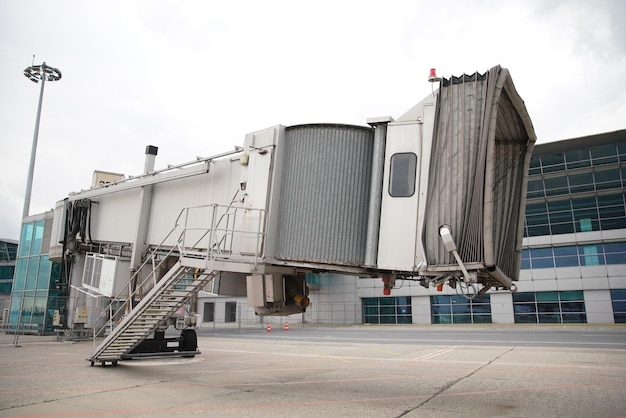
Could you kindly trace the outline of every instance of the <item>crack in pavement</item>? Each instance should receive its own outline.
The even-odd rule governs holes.
[[[496,361],[512,351],[517,347],[513,346],[504,352],[494,358],[488,362],[469,373],[456,379],[449,382],[443,387],[432,395],[426,398],[425,400],[414,407],[406,410],[395,418],[399,418],[405,416],[411,412],[417,410],[425,405],[433,399],[440,395],[461,381],[469,378],[481,370],[488,366],[492,364]]]

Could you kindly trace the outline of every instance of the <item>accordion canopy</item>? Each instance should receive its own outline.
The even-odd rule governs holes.
[[[440,266],[456,264],[450,253],[444,248],[438,232],[440,225],[449,225],[458,248],[459,254],[464,263],[478,263],[484,265],[483,275],[502,274],[513,280],[518,280],[521,257],[521,246],[528,171],[532,149],[536,138],[532,124],[523,101],[517,93],[507,69],[497,66],[484,73],[441,79],[433,138],[428,190],[428,206],[426,210],[423,240],[427,266]]]

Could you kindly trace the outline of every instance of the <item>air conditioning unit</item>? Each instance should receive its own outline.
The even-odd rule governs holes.
[[[127,284],[130,278],[130,262],[119,257],[101,254],[92,253],[88,253],[85,260],[82,283],[84,287],[105,296],[112,297],[116,296]]]

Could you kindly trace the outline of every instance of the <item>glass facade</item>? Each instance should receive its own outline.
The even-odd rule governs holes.
[[[61,279],[61,265],[50,262],[43,246],[45,220],[39,220],[22,225],[21,238],[18,248],[16,266],[14,276],[8,323],[15,324],[36,326],[39,331],[53,331],[52,323],[55,310],[64,308],[66,298],[60,295],[57,287]]]
[[[371,324],[411,324],[412,320],[411,297],[403,297],[362,298],[363,314],[363,322]]]
[[[11,293],[17,254],[17,242],[0,241],[0,294],[4,294],[7,295]]]
[[[515,323],[587,323],[583,291],[560,291],[516,293],[512,294],[513,299],[514,317]]]
[[[462,296],[454,295],[431,296],[431,322],[434,324],[469,324],[492,323],[491,311],[490,295],[477,296],[472,299],[468,299]]]
[[[614,319],[615,323],[626,323],[626,289],[611,289],[611,299],[613,311]]]
[[[531,269],[562,267],[569,267],[620,264],[626,264],[626,241],[613,242],[581,244],[551,247],[530,248],[522,250],[522,269]]]
[[[626,228],[626,205],[624,189],[626,185],[626,141],[600,145],[593,147],[584,147],[559,153],[536,156],[532,158],[529,175],[524,236],[529,237],[606,230],[621,229]]]

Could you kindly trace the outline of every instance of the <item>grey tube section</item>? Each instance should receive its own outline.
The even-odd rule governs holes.
[[[365,263],[365,267],[375,267],[377,264],[377,258],[379,235],[380,218],[384,168],[387,127],[387,123],[380,123],[375,125],[374,140],[374,145],[372,161],[372,171],[369,200],[366,242]]]
[[[506,289],[511,289],[513,286],[513,281],[497,267],[495,267],[495,269],[491,271],[489,271],[489,274],[496,280]]]

